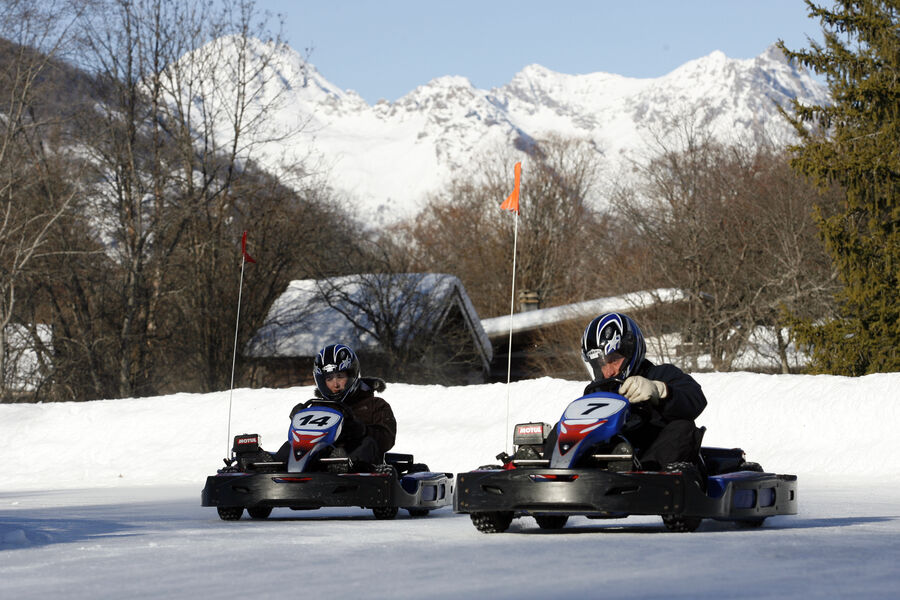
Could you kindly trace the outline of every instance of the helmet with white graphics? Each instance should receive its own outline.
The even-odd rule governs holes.
[[[593,319],[584,330],[582,341],[582,357],[593,376],[594,380],[603,379],[602,367],[621,356],[625,359],[619,371],[614,377],[626,378],[635,373],[645,356],[646,348],[642,332],[634,320],[622,313],[605,313]]]
[[[360,382],[360,363],[354,351],[348,346],[341,344],[334,344],[322,348],[314,359],[314,367],[313,372],[316,386],[323,398],[337,402],[341,402],[355,392]],[[341,389],[334,391],[328,386],[328,382],[340,376],[340,374],[346,374],[346,385]]]

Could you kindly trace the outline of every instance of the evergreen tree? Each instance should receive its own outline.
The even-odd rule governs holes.
[[[810,41],[811,48],[793,52],[778,44],[788,57],[825,76],[834,103],[828,106],[805,106],[795,102],[796,117],[790,117],[802,140],[793,148],[793,167],[823,186],[838,184],[846,193],[842,208],[831,215],[819,210],[816,216],[820,231],[843,287],[837,297],[839,317],[822,322],[794,320],[796,340],[812,350],[812,371],[856,376],[868,373],[900,370],[900,285],[900,238],[898,234],[900,179],[900,0],[837,0],[829,10],[807,0],[810,16],[820,20],[824,33],[824,46]]]

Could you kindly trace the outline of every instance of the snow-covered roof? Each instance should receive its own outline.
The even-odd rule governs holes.
[[[472,335],[473,341],[486,366],[492,360],[492,346],[474,307],[459,279],[453,275],[428,273],[408,273],[404,274],[361,274],[318,280],[292,280],[284,293],[275,300],[262,326],[248,343],[245,355],[253,358],[276,357],[310,357],[327,344],[344,343],[358,350],[379,350],[377,340],[367,331],[375,327],[365,310],[373,311],[397,324],[399,336],[411,335],[416,327],[438,328],[453,305],[458,307]]]
[[[684,291],[676,289],[663,288],[654,290],[630,293],[618,296],[599,298],[566,305],[517,313],[481,320],[482,327],[489,337],[493,338],[509,333],[511,327],[514,334],[536,329],[577,319],[589,319],[605,312],[626,312],[648,308],[661,303],[677,302],[685,298]]]

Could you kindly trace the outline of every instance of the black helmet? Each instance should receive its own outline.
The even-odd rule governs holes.
[[[359,387],[360,366],[358,358],[351,348],[341,343],[324,347],[315,357],[313,373],[317,389],[325,399],[340,402],[352,394]],[[346,372],[348,376],[348,383],[344,390],[335,394],[330,391],[326,384],[326,373]]]
[[[605,313],[593,319],[585,329],[582,339],[582,358],[587,364],[595,380],[603,378],[601,368],[606,362],[606,357],[615,352],[624,356],[626,360],[617,376],[625,378],[634,373],[644,359],[646,348],[642,332],[634,320],[621,313]]]

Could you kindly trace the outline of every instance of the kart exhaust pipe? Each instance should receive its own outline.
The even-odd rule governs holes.
[[[594,454],[590,456],[594,459],[606,461],[621,460],[631,460],[634,458],[633,453],[628,453],[626,454]]]
[[[515,459],[511,462],[517,466],[549,466],[551,460],[547,459]]]

